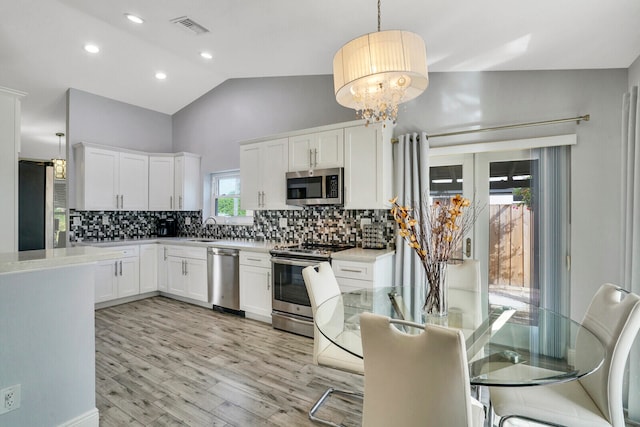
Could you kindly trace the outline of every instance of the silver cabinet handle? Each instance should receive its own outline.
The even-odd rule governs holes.
[[[187,260],[183,261],[185,262],[185,275],[188,275],[189,271],[188,273],[188,262]]]
[[[262,191],[262,207],[265,207],[265,193],[266,192]]]
[[[115,197],[116,205],[116,209],[119,209],[120,208],[119,203],[119,195],[116,194]]]
[[[313,150],[309,149],[309,166],[312,167],[313,165],[312,154],[313,156]]]
[[[341,268],[341,271],[347,272],[358,273],[362,273],[363,271],[364,270],[353,269],[345,268]]]
[[[173,196],[170,196],[170,209],[173,209],[174,208],[173,203]]]
[[[254,261],[258,262],[262,260],[261,259],[255,258],[247,258],[248,261]]]
[[[114,276],[117,276],[118,274],[118,261],[115,261],[114,264],[115,269],[114,272]]]
[[[267,281],[267,290],[270,291],[271,289],[271,272],[268,272],[267,275],[268,280]]]
[[[119,261],[119,265],[120,269],[119,274],[121,277],[123,272],[122,269],[122,261],[123,260]]]
[[[182,274],[185,275],[186,275],[186,269],[185,262],[186,261],[182,260]]]
[[[179,196],[179,209],[182,209],[183,207],[183,200],[182,196]]]
[[[124,209],[123,195],[120,195],[121,202],[120,203],[120,208],[123,209]]]
[[[317,159],[318,149],[314,149],[314,166],[317,166]]]
[[[167,248],[165,245],[164,250],[164,259],[166,262],[167,258]]]

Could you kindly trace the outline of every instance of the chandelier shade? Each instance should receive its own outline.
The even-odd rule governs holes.
[[[408,31],[390,30],[366,34],[347,43],[335,54],[333,64],[334,88],[337,102],[345,107],[355,109],[359,117],[367,119],[367,122],[391,119],[395,122],[399,104],[414,99],[426,89],[429,84],[425,43],[419,35]]]
[[[58,157],[52,159],[54,174],[54,179],[59,180],[65,180],[67,175],[66,166],[66,159],[62,158],[61,149],[61,139],[64,135],[64,133],[59,132],[55,134],[59,139],[59,150]]]

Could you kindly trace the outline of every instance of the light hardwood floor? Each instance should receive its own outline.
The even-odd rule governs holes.
[[[273,329],[270,325],[160,297],[155,297],[96,311],[96,404],[100,410],[100,426],[154,426],[177,425],[202,426],[311,426],[306,414],[311,406],[327,387],[333,386],[362,392],[364,377],[314,365],[312,359],[313,340]],[[360,426],[362,401],[348,402],[335,397],[320,411],[320,415],[348,426]]]

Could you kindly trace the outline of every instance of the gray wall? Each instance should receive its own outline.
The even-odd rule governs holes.
[[[425,130],[430,133],[469,128],[473,125],[487,126],[570,117],[590,113],[590,122],[524,129],[519,131],[478,134],[464,138],[432,139],[434,145],[541,136],[577,132],[579,145],[572,150],[572,318],[581,319],[594,292],[605,281],[620,281],[618,207],[621,199],[619,188],[621,105],[621,98],[628,85],[628,70],[581,70],[577,71],[541,71],[453,73],[430,73],[430,88],[415,100],[401,106],[395,135],[414,130]],[[178,151],[191,151],[203,155],[203,174],[239,167],[238,141],[299,129],[355,119],[354,113],[339,106],[333,96],[332,76],[303,77],[230,80],[174,115],[173,133],[174,149]]]
[[[69,182],[73,183],[74,172],[73,145],[80,142],[88,142],[149,152],[172,152],[172,120],[170,115],[157,112],[71,88],[67,94],[67,132],[68,150],[67,154]],[[69,185],[69,208],[75,208],[75,190],[74,185]]]

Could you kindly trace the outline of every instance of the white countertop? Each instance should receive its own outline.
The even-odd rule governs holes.
[[[342,260],[366,262],[374,262],[379,259],[384,257],[391,256],[396,252],[390,249],[373,249],[353,248],[333,253],[332,255],[332,259],[337,260]]]
[[[138,239],[134,239],[110,241],[91,241],[75,242],[74,245],[81,247],[108,247],[157,243],[162,244],[180,245],[202,247],[210,247],[229,248],[241,250],[248,250],[256,252],[268,252],[278,245],[277,243],[265,241],[243,240],[220,240],[179,237],[171,238],[163,238]],[[395,251],[391,249],[371,249],[354,248],[346,250],[332,253],[332,259],[343,260],[366,262],[374,262],[380,258],[393,255]]]
[[[107,249],[85,246],[76,246],[76,247],[16,252],[0,253],[0,274],[38,270],[80,264],[85,264],[103,260],[117,258],[122,255],[120,252]]]

